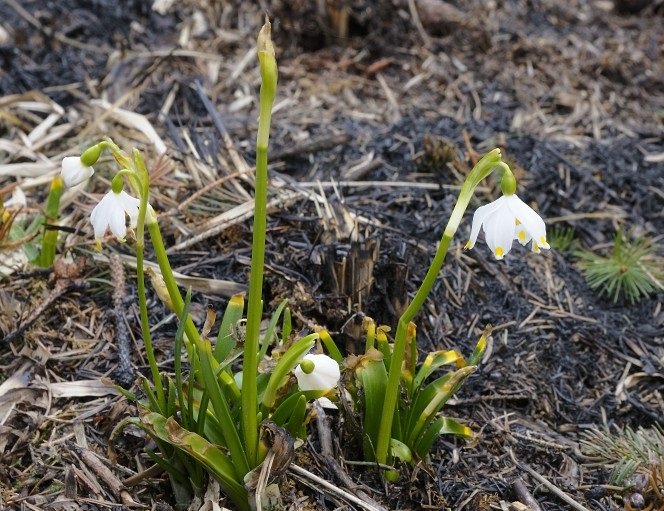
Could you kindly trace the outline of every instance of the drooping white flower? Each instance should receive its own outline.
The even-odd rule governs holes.
[[[539,253],[541,249],[549,249],[550,247],[546,239],[546,229],[543,219],[532,209],[514,194],[502,196],[495,201],[477,209],[473,217],[470,239],[464,248],[470,249],[474,247],[481,227],[483,227],[487,244],[499,261],[511,250],[513,239],[518,240],[523,246],[532,241],[531,247],[533,252]]]
[[[94,174],[94,170],[92,166],[88,166],[83,163],[80,157],[76,156],[71,156],[63,158],[61,172],[61,176],[66,187],[70,188],[86,181]]]
[[[303,391],[328,391],[336,386],[340,378],[340,371],[338,363],[329,356],[322,354],[308,354],[303,359],[302,363],[295,368],[294,373],[297,379],[299,388]]]
[[[95,239],[100,242],[107,229],[110,229],[114,236],[120,241],[125,241],[126,229],[126,219],[125,215],[129,216],[130,222],[130,228],[135,228],[137,223],[140,203],[138,199],[131,196],[123,190],[118,193],[113,191],[109,191],[94,208],[91,214],[90,219],[94,229]]]

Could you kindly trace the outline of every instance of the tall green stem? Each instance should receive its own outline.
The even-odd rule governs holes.
[[[147,225],[155,256],[161,272],[162,276],[176,313],[178,317],[182,317],[184,306],[184,302],[173,273],[166,251],[158,223],[155,221]],[[197,343],[200,336],[193,321],[189,315],[186,316],[184,329],[187,337],[191,342]]]
[[[256,171],[252,252],[248,299],[247,323],[243,359],[242,400],[242,429],[249,462],[252,466],[258,465],[258,416],[257,379],[259,344],[259,332],[262,315],[262,294],[267,218],[268,158],[267,154],[269,141],[271,113],[276,93],[277,79],[277,67],[270,35],[271,24],[267,20],[258,37],[257,46],[262,78],[260,91],[259,120],[256,149]]]
[[[399,395],[399,383],[401,376],[401,370],[404,358],[408,325],[417,315],[431,291],[442,267],[452,239],[458,228],[464,213],[478,184],[497,167],[501,168],[505,174],[512,175],[509,167],[500,160],[501,156],[499,149],[494,149],[482,158],[471,171],[462,186],[460,193],[432,262],[420,287],[407,308],[400,318],[398,323],[394,346],[388,373],[388,378],[376,446],[376,458],[378,463],[387,463],[394,414]]]
[[[149,197],[149,183],[143,183],[141,178],[137,178],[138,184],[140,187],[140,193],[139,197],[140,203],[136,231],[137,284],[141,329],[143,339],[154,385],[156,389],[158,402],[161,409],[165,411],[167,405],[161,375],[157,363],[152,342],[148,314],[145,282],[144,263],[144,229]]]

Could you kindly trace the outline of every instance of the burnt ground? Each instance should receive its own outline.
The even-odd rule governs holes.
[[[585,431],[595,427],[648,427],[664,423],[664,293],[660,291],[636,304],[599,298],[585,283],[575,249],[605,250],[618,227],[660,242],[664,228],[664,42],[662,2],[650,2],[641,12],[617,11],[610,1],[477,1],[448,4],[419,0],[416,20],[407,1],[354,2],[345,27],[339,25],[336,6],[320,12],[306,2],[268,2],[260,7],[241,2],[178,1],[161,16],[146,2],[75,1],[2,3],[0,25],[1,194],[7,198],[25,192],[22,214],[38,211],[62,155],[74,153],[107,133],[123,146],[142,148],[152,166],[154,206],[160,211],[175,270],[190,276],[247,284],[252,224],[242,218],[223,223],[218,215],[236,211],[248,200],[252,184],[237,175],[194,196],[203,186],[252,166],[258,75],[251,50],[266,7],[272,17],[281,79],[271,138],[271,195],[265,297],[271,307],[288,297],[298,329],[324,324],[350,353],[355,346],[347,321],[359,311],[393,327],[405,292],[413,293],[424,274],[455,200],[457,188],[477,155],[499,145],[518,176],[521,198],[536,205],[553,232],[574,232],[574,244],[536,256],[517,246],[503,262],[494,261],[483,242],[470,252],[461,250],[470,227],[466,216],[435,290],[418,319],[418,341],[423,352],[454,347],[468,353],[487,322],[495,326],[488,357],[445,411],[481,432],[476,444],[440,440],[428,462],[403,470],[400,481],[385,487],[373,471],[346,464],[349,475],[389,509],[510,509],[516,480],[522,477],[543,510],[574,509],[528,471],[540,474],[585,509],[624,509],[620,491],[603,489],[613,466],[588,458],[578,447]],[[143,439],[131,431],[115,441],[115,458],[108,453],[109,435],[119,420],[134,413],[130,404],[101,387],[66,387],[60,383],[119,376],[109,263],[94,257],[86,213],[106,189],[112,166],[103,162],[86,194],[67,197],[62,224],[72,228],[59,252],[88,260],[73,278],[76,285],[42,311],[46,297],[58,285],[53,276],[6,257],[14,272],[1,280],[0,369],[13,390],[0,397],[0,508],[53,510],[76,478],[75,501],[82,508],[115,508],[128,502],[81,461],[80,446],[112,460],[115,475],[123,480],[142,468]],[[343,255],[374,243],[377,247],[371,293],[339,286]],[[281,490],[291,509],[335,509],[345,504],[289,478]],[[171,369],[174,322],[156,297],[150,296],[150,309],[163,369]],[[131,499],[161,509],[174,503],[167,480],[159,476],[128,487]],[[126,322],[133,335],[131,365],[145,373],[132,268],[127,266]],[[166,154],[140,129],[93,102],[99,99],[143,115],[167,148]],[[331,481],[334,477],[317,458],[317,436],[315,429],[297,462]],[[194,282],[196,307],[222,307],[228,293]],[[334,415],[338,457],[353,461],[353,439]],[[470,210],[498,196],[495,184],[485,182]],[[110,242],[103,253],[131,254],[131,247]],[[50,114],[57,120],[50,126],[40,125]],[[30,168],[8,164],[38,162]]]

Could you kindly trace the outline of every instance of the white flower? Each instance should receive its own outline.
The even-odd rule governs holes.
[[[94,173],[93,167],[84,165],[80,157],[76,156],[71,156],[69,157],[64,157],[62,163],[61,176],[66,187],[70,188],[84,182],[90,178]]]
[[[304,358],[301,364],[295,368],[294,373],[297,379],[299,388],[303,391],[328,391],[336,386],[340,378],[340,371],[338,363],[329,356],[322,354],[308,354]],[[303,362],[305,366],[304,370],[302,367]]]
[[[108,228],[119,241],[124,241],[126,233],[126,222],[125,215],[128,215],[130,219],[130,227],[134,229],[137,223],[139,207],[140,201],[121,190],[118,194],[110,190],[94,208],[91,214],[90,219],[94,229],[95,238],[99,243]]]
[[[481,227],[484,229],[486,241],[496,258],[500,260],[511,250],[512,243],[515,238],[524,246],[532,240],[532,251],[538,253],[543,249],[550,249],[546,239],[546,228],[543,220],[537,213],[514,194],[511,195],[504,195],[495,201],[477,209],[473,217],[470,239],[464,248],[470,249],[474,247]]]

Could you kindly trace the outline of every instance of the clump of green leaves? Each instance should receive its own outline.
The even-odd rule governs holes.
[[[486,349],[487,339],[490,333],[490,326],[484,331],[470,357],[466,360],[458,350],[445,350],[429,353],[422,364],[416,364],[419,358],[415,324],[409,323],[404,361],[400,374],[398,398],[394,413],[393,424],[390,437],[388,463],[397,458],[405,462],[411,462],[425,458],[440,435],[450,434],[470,439],[476,437],[469,427],[453,419],[439,414],[446,403],[475,370]],[[355,374],[355,381],[347,389],[362,414],[362,442],[365,461],[377,461],[376,449],[381,420],[381,410],[386,397],[388,375],[391,359],[394,355],[394,349],[387,336],[388,327],[375,325],[371,318],[366,317],[363,323],[366,340],[365,354],[349,363]],[[396,472],[388,471],[385,477],[398,477]]]
[[[632,239],[619,230],[616,234],[612,247],[607,254],[602,255],[586,250],[578,252],[581,267],[584,271],[588,285],[602,296],[609,296],[615,303],[620,298],[624,297],[635,303],[657,289],[664,289],[664,271],[662,271],[662,261],[655,253],[655,246],[649,238],[641,237]]]

